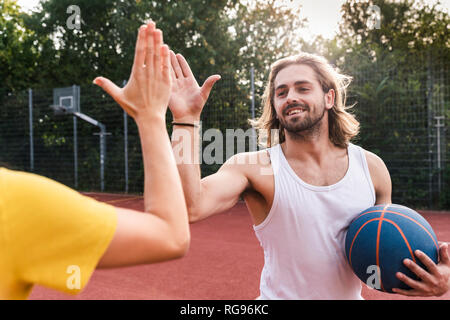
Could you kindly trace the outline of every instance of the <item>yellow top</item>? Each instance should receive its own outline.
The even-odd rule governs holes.
[[[33,285],[37,284],[72,294],[78,294],[87,283],[97,264],[111,241],[117,227],[117,215],[114,207],[83,195],[55,181],[33,174],[0,168],[0,299],[26,299],[30,293]]]

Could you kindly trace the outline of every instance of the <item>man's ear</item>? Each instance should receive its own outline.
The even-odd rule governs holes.
[[[334,89],[329,89],[329,91],[325,94],[324,98],[325,102],[325,106],[327,109],[331,109],[334,106],[335,102],[335,93]]]

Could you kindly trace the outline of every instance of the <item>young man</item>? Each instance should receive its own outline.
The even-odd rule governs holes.
[[[119,88],[105,78],[98,77],[93,81],[110,94],[137,123],[141,140],[145,174],[144,194],[145,212],[113,207],[96,201],[52,180],[29,173],[19,172],[0,168],[0,299],[26,299],[35,284],[74,294],[83,289],[95,268],[106,268],[156,262],[181,257],[187,252],[190,239],[186,205],[180,179],[166,129],[165,119],[171,88],[169,49],[162,41],[162,33],[153,22],[139,28],[134,63],[129,82],[124,88]]]
[[[262,116],[251,123],[260,130],[260,142],[265,142],[266,150],[235,154],[214,174],[201,179],[197,156],[198,129],[193,124],[200,122],[200,114],[212,87],[219,77],[211,76],[200,89],[184,57],[171,53],[171,61],[175,80],[169,106],[175,122],[173,136],[191,139],[190,144],[183,141],[184,154],[180,155],[184,161],[177,161],[188,208],[190,222],[195,222],[229,209],[243,196],[254,223],[254,229],[264,251],[265,264],[261,274],[260,299],[361,299],[361,285],[346,261],[344,251],[344,240],[348,225],[359,212],[374,204],[391,204],[391,182],[389,173],[383,161],[374,154],[349,142],[359,132],[359,122],[345,109],[345,92],[350,79],[340,74],[321,57],[304,53],[277,61],[272,66],[266,91]],[[450,261],[445,243],[440,248],[441,261],[437,266],[427,257],[417,254],[428,268],[428,273],[410,260],[407,264],[423,281],[415,281],[402,275],[397,276],[414,289],[410,291],[398,290],[405,295],[443,295],[450,286]],[[178,141],[171,142],[178,152]]]

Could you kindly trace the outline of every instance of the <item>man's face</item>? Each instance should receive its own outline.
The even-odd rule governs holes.
[[[316,77],[314,70],[310,66],[294,64],[282,69],[277,75],[274,82],[274,105],[279,121],[288,132],[295,133],[301,133],[319,126],[324,116],[326,110],[333,106],[329,102],[329,98],[324,93],[321,86]]]

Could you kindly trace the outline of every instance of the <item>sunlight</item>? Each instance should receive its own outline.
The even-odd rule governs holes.
[[[340,18],[340,9],[345,0],[291,0],[289,6],[301,6],[300,15],[300,19],[307,19],[306,27],[299,31],[301,36],[308,41],[320,35],[324,38],[330,39],[334,37],[338,31],[338,25]]]
[[[338,33],[338,25],[341,18],[340,7],[347,0],[275,0],[275,4],[284,5],[288,7],[295,8],[301,7],[299,19],[307,19],[307,24],[304,29],[299,30],[301,37],[308,41],[312,40],[319,35],[324,38],[331,39]],[[17,0],[23,11],[29,11],[37,6],[40,0]],[[450,4],[450,0],[440,0],[441,4],[439,8],[444,11],[449,12]],[[261,0],[241,0],[241,2],[251,4],[257,1],[263,1]],[[425,3],[430,4],[435,4],[438,0],[425,0]]]
[[[285,5],[289,7],[296,8],[301,7],[299,19],[307,19],[306,27],[298,31],[300,35],[304,40],[310,41],[319,35],[327,39],[331,39],[339,32],[339,23],[341,19],[340,9],[342,5],[347,0],[276,0],[275,4]],[[437,7],[443,11],[449,12],[450,4],[450,0],[440,0],[441,5]],[[438,0],[425,0],[425,3],[431,5],[437,3]],[[260,0],[247,0],[250,2]],[[364,2],[368,0],[360,0]]]

